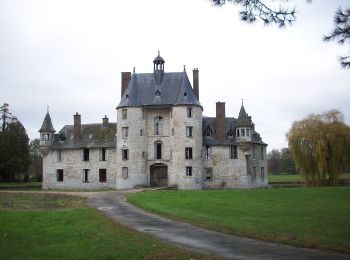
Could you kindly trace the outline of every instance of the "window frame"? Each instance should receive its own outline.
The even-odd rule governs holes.
[[[128,119],[127,118],[127,109],[122,109],[122,120]]]
[[[90,149],[88,148],[83,148],[83,161],[90,161]]]
[[[193,126],[186,126],[186,137],[193,137]]]
[[[191,147],[185,147],[185,159],[188,160],[192,160],[193,158],[193,148]]]
[[[90,169],[83,169],[83,177],[82,175],[83,179],[83,183],[89,183],[89,175]]]
[[[208,160],[212,158],[212,150],[211,146],[208,146],[208,144],[205,148],[205,159],[209,159]]]
[[[62,169],[57,169],[56,172],[56,181],[59,182],[63,182],[64,180],[64,170]]]
[[[193,114],[192,107],[187,107],[187,116],[188,118],[192,118],[193,116]]]
[[[107,149],[104,147],[103,147],[99,149],[99,161],[106,161],[106,159]]]
[[[99,168],[99,182],[102,183],[106,183],[107,181],[107,169],[105,168]]]
[[[193,171],[192,166],[186,166],[186,177],[192,177],[193,175]]]
[[[158,116],[154,118],[154,135],[163,135],[163,117],[159,116]]]
[[[128,137],[129,127],[122,127],[122,137],[123,139],[127,139]]]
[[[122,160],[124,161],[129,160],[129,149],[127,148],[123,148],[122,151]]]

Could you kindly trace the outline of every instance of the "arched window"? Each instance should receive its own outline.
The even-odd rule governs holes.
[[[228,137],[231,138],[234,136],[232,129],[229,129],[228,133],[227,134]]]
[[[163,118],[159,116],[157,116],[154,120],[154,134],[157,135],[162,135],[163,133]]]
[[[210,127],[207,127],[205,131],[205,136],[207,137],[211,137],[212,135],[212,131]]]

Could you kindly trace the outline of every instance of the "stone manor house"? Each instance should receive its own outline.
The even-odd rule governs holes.
[[[206,117],[202,115],[203,109],[199,101],[199,69],[193,69],[193,88],[185,71],[168,73],[164,71],[164,60],[159,54],[153,61],[153,73],[138,73],[122,72],[121,89],[121,99],[117,109],[117,123],[110,123],[107,117],[102,118],[102,123],[90,124],[82,124],[80,114],[74,114],[74,124],[64,126],[57,134],[54,128],[48,111],[40,129],[40,146],[43,157],[43,189],[99,189],[106,188],[127,189],[143,187],[176,186],[180,189],[223,189],[264,187],[268,186],[267,173],[266,145],[255,130],[255,126],[242,105],[238,117],[225,117],[225,102],[216,102],[216,117]]]

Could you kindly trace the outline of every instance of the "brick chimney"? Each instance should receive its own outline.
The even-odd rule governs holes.
[[[194,93],[199,101],[199,73],[198,68],[194,68],[193,71],[193,87]]]
[[[106,115],[104,116],[106,117],[102,118],[102,123],[103,127],[107,127],[109,123],[109,119]]]
[[[126,89],[131,78],[131,72],[121,72],[121,95],[122,97]]]
[[[80,142],[81,136],[81,115],[76,112],[76,114],[74,116],[74,141],[78,142],[79,140]]]
[[[223,142],[224,141],[226,137],[225,124],[225,102],[216,102],[216,138],[219,143]]]

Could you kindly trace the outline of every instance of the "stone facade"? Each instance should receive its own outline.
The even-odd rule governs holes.
[[[43,155],[43,189],[101,189],[105,188],[128,189],[139,187],[175,186],[181,189],[223,189],[268,187],[266,151],[266,145],[255,130],[255,126],[242,105],[238,118],[225,116],[225,102],[216,102],[216,117],[202,117],[203,109],[199,102],[199,84],[198,69],[193,70],[193,89],[185,72],[173,73],[164,73],[164,60],[158,55],[154,61],[154,72],[142,74],[122,72],[121,91],[121,100],[117,108],[117,123],[109,123],[105,116],[102,124],[81,124],[81,117],[78,113],[74,115],[74,125],[66,126],[56,134],[49,114],[46,115],[41,130],[41,148]]]

